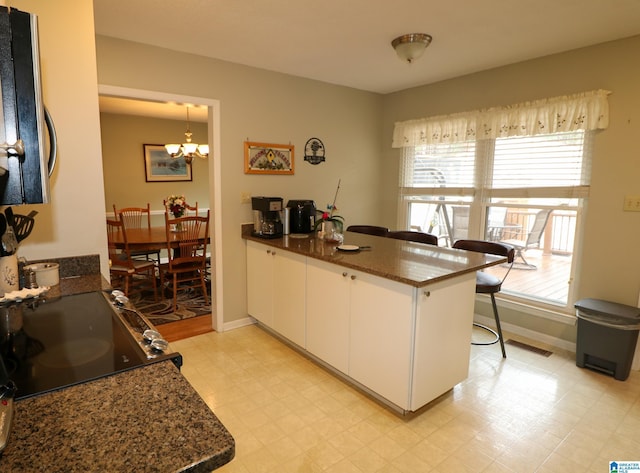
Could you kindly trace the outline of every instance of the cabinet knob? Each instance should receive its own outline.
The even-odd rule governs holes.
[[[342,275],[344,277],[345,277],[349,274],[347,272],[343,272]]]
[[[430,291],[425,291],[423,292],[424,296],[429,297],[430,297],[431,293],[430,295]]]
[[[267,254],[271,254],[271,250],[267,249],[269,250],[266,250]]]
[[[355,280],[356,279],[356,275],[351,275],[351,280]]]

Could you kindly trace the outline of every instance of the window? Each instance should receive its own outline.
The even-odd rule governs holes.
[[[477,112],[468,114],[461,128],[459,115],[452,129],[449,117],[410,123],[410,127],[401,130],[403,153],[400,176],[400,223],[408,228],[438,235],[440,245],[451,246],[454,241],[463,238],[478,238],[511,243],[516,249],[516,263],[501,290],[507,297],[571,310],[571,284],[575,267],[574,261],[581,211],[589,193],[592,130],[582,128],[524,134],[512,134],[510,127],[501,127],[508,133],[477,133],[478,129],[494,129],[485,116],[480,126]],[[419,136],[410,146],[406,137]],[[501,272],[504,268],[494,267],[488,271]],[[551,114],[560,122],[561,114]]]

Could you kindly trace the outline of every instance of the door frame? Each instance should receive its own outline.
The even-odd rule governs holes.
[[[220,101],[215,99],[154,91],[99,84],[98,89],[98,95],[143,100],[154,102],[166,102],[189,103],[197,105],[203,105],[208,107],[208,140],[212,152],[207,160],[209,177],[209,194],[210,206],[213,210],[213,223],[210,227],[210,236],[213,253],[212,267],[214,274],[212,291],[215,295],[215,317],[212,317],[212,328],[221,333],[224,329],[222,312],[223,304],[223,262],[222,253],[221,184]]]

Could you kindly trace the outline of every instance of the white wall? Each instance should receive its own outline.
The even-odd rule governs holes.
[[[210,158],[221,162],[222,227],[221,240],[224,268],[223,280],[224,296],[223,318],[226,323],[247,317],[245,244],[240,235],[241,224],[252,221],[250,204],[240,203],[241,194],[280,196],[286,200],[306,198],[315,200],[320,208],[332,202],[338,179],[343,179],[337,205],[348,223],[375,223],[382,218],[378,203],[382,200],[379,191],[382,180],[380,173],[381,125],[381,96],[370,93],[248,67],[105,37],[97,37],[98,74],[100,84],[220,100],[221,128],[221,154]],[[252,175],[244,174],[243,144],[245,140],[272,143],[291,144],[295,146],[295,172],[294,176]],[[326,148],[326,162],[316,166],[304,162],[304,144],[311,137],[321,138]],[[191,74],[167,74],[167,63],[177,71],[198,71]]]
[[[119,208],[133,206],[144,206],[149,203],[153,213],[164,212],[163,201],[170,194],[184,194],[191,206],[197,203],[200,209],[209,209],[209,188],[208,161],[196,157],[192,163],[192,181],[160,182],[146,182],[143,148],[143,144],[160,144],[183,140],[187,122],[119,114],[100,113],[101,125],[102,149],[106,212],[112,212],[114,203]],[[197,122],[190,125],[194,142],[200,143],[207,142],[207,124]],[[160,215],[154,215],[152,225],[164,225],[164,218]]]
[[[10,1],[12,7],[38,15],[44,102],[53,118],[58,138],[58,162],[51,180],[51,204],[28,206],[15,211],[20,214],[34,209],[38,211],[33,234],[21,244],[18,254],[30,260],[89,254],[101,254],[102,274],[108,275],[101,155],[94,28],[92,2],[80,0],[58,0],[51,2],[32,0]]]
[[[640,232],[640,212],[623,212],[624,195],[640,195],[640,171],[637,138],[640,134],[640,36],[630,38],[523,62],[384,96],[383,152],[387,159],[382,160],[383,174],[390,177],[385,183],[385,216],[392,222],[396,217],[398,158],[401,150],[390,149],[393,124],[398,121],[504,105],[598,89],[609,89],[610,121],[608,129],[597,133],[594,142],[591,190],[585,217],[583,253],[575,255],[577,278],[570,282],[577,286],[577,298],[590,297],[609,300],[634,306],[637,302],[640,285],[640,248],[637,243]],[[566,339],[575,339],[575,326],[560,325],[515,309],[501,309],[501,317],[505,322]],[[491,312],[490,305],[476,307],[488,316]]]

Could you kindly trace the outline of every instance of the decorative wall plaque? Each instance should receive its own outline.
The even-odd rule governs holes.
[[[325,161],[325,150],[324,145],[320,139],[316,138],[310,138],[305,145],[305,153],[304,160],[311,164],[316,165],[320,163]]]
[[[294,174],[294,145],[283,145],[266,143],[250,142],[244,142],[245,156],[245,174]]]

